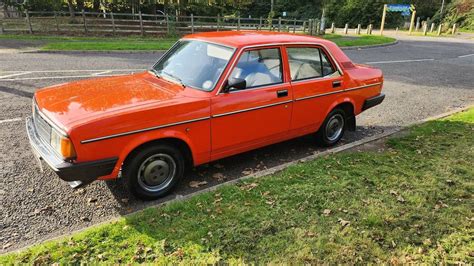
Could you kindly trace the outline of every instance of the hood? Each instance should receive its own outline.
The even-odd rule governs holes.
[[[79,124],[102,117],[111,115],[118,112],[122,112],[132,109],[141,109],[154,105],[175,100],[184,96],[186,89],[179,85],[162,79],[158,79],[152,74],[145,72],[143,73],[113,77],[109,77],[85,80],[57,85],[39,90],[35,94],[35,99],[39,109],[55,123],[59,126],[67,131],[73,126]]]

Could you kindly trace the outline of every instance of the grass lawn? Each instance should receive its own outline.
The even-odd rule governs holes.
[[[404,263],[411,262],[440,263],[474,263],[473,197],[474,193],[474,108],[446,119],[429,122],[412,128],[406,136],[389,139],[383,151],[345,152],[298,164],[272,176],[248,180],[241,184],[224,186],[216,191],[202,194],[185,201],[177,202],[158,208],[151,208],[104,225],[97,226],[64,239],[44,243],[18,253],[0,256],[0,265],[15,263],[34,263],[50,264],[54,262],[68,263],[91,262],[124,263],[143,262],[174,263],[265,263],[272,262],[297,264],[310,263]]]
[[[104,51],[109,50],[167,50],[177,41],[178,37],[170,38],[155,38],[147,37],[143,38],[137,37],[131,37],[127,38],[121,37],[117,38],[83,37],[42,36],[36,35],[0,35],[0,39],[36,40],[41,40],[47,42],[40,48],[44,50],[100,50]],[[395,39],[388,37],[370,35],[348,38],[340,35],[328,34],[322,37],[333,41],[340,46],[358,46],[380,44],[393,42]]]

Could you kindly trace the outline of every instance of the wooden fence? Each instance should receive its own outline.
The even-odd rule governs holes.
[[[284,19],[280,18],[270,20],[262,18],[217,17],[203,16],[178,16],[143,14],[141,13],[116,13],[76,12],[73,19],[68,12],[50,12],[26,11],[21,16],[13,18],[4,18],[1,22],[0,29],[0,33],[31,33],[95,35],[179,35],[197,32],[229,30],[261,30],[295,32],[317,34],[317,20],[310,20]]]

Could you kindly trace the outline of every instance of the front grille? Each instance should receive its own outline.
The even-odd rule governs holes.
[[[50,144],[51,132],[51,127],[45,119],[43,119],[39,113],[38,107],[36,105],[34,106],[33,123],[34,125],[38,135],[41,140],[45,143],[49,145]]]

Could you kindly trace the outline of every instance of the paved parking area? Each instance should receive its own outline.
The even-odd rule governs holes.
[[[131,197],[123,188],[120,181],[106,182],[96,182],[82,189],[73,190],[50,171],[40,172],[29,149],[24,127],[24,118],[31,113],[31,97],[36,89],[73,80],[112,75],[118,75],[140,71],[149,67],[157,60],[160,54],[90,53],[3,53],[0,57],[0,253],[81,228],[195,191],[187,185],[192,180],[207,181],[206,187],[245,175],[249,173],[309,155],[320,150],[309,136],[263,148],[197,168],[180,184],[172,196],[153,202],[142,202]],[[359,117],[357,131],[346,135],[343,142],[350,142],[456,108],[474,103],[474,44],[468,41],[428,40],[421,41],[401,40],[398,45],[378,48],[345,51],[355,63],[370,63],[384,71],[386,100],[383,104],[364,113]]]

